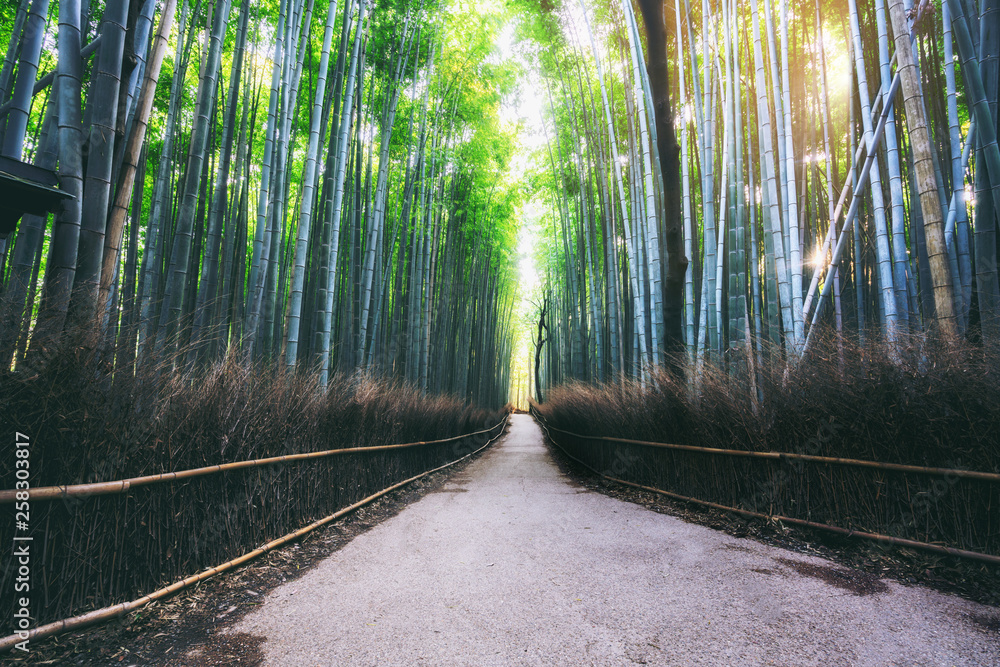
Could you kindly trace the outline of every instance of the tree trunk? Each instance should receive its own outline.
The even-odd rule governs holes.
[[[88,107],[90,121],[83,197],[85,202],[82,215],[77,264],[71,308],[73,321],[82,324],[88,322],[95,316],[99,287],[112,177],[116,135],[120,81],[128,7],[128,0],[112,0],[107,3],[102,22],[102,41],[90,89]]]
[[[647,65],[655,115],[660,163],[662,176],[666,218],[664,222],[667,269],[663,287],[664,321],[664,347],[670,367],[679,374],[684,342],[682,331],[684,301],[683,297],[684,283],[688,259],[684,254],[683,221],[681,208],[680,173],[680,149],[676,137],[670,100],[669,73],[667,58],[667,32],[663,15],[663,2],[656,0],[638,0],[647,32]]]
[[[921,204],[928,256],[932,277],[936,320],[941,334],[949,341],[957,336],[953,289],[944,238],[944,222],[938,192],[937,176],[933,162],[933,148],[930,137],[916,63],[912,48],[909,24],[902,0],[891,0],[889,8],[894,34],[899,72],[901,76],[906,116],[914,158],[914,168]]]
[[[171,266],[164,295],[169,307],[161,312],[159,330],[157,337],[157,350],[174,345],[176,333],[180,324],[190,266],[192,243],[195,230],[195,220],[209,131],[209,120],[212,115],[217,88],[216,82],[221,61],[221,52],[230,6],[230,0],[222,0],[216,9],[205,71],[200,78],[200,102],[192,131],[184,189],[184,197],[177,217],[175,237],[171,254]]]
[[[61,189],[72,196],[57,214],[47,262],[42,306],[31,349],[43,349],[61,333],[65,322],[76,269],[82,207],[83,187],[81,112],[80,106],[82,75],[82,63],[80,55],[80,0],[61,0],[59,8],[59,18],[57,88],[59,171]]]
[[[127,138],[123,161],[123,167],[119,175],[115,197],[107,227],[101,272],[99,303],[105,303],[113,279],[114,269],[119,259],[122,235],[127,211],[141,150],[144,145],[149,115],[151,111],[157,83],[171,28],[177,0],[167,0],[163,7],[160,24],[139,99],[136,118],[131,135]]]

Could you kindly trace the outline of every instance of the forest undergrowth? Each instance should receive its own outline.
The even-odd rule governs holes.
[[[893,361],[880,341],[869,339],[864,345],[845,339],[841,350],[833,339],[818,341],[807,357],[791,368],[765,354],[753,378],[750,366],[744,363],[728,369],[708,362],[697,369],[683,362],[689,382],[664,371],[655,372],[645,387],[636,380],[601,385],[572,383],[553,389],[539,409],[551,425],[580,433],[760,451],[791,451],[821,431],[834,431],[816,454],[942,467],[962,461],[963,467],[1000,472],[1000,404],[993,398],[1000,394],[1000,350],[968,345],[935,347],[914,338]]]
[[[555,388],[536,409],[549,426],[580,434],[726,449],[781,452],[996,473],[1000,472],[1000,352],[972,345],[937,346],[923,339],[911,339],[894,360],[880,342],[837,341],[830,338],[818,342],[801,362],[791,366],[778,362],[721,366],[686,367],[687,381],[663,372],[653,373],[645,386],[636,381],[599,385],[576,383]],[[1000,555],[1000,484],[945,474],[923,474],[796,460],[774,460],[683,451],[576,438],[559,432],[552,435],[574,456],[605,475],[736,508]]]
[[[324,392],[318,386],[315,374],[286,372],[280,364],[257,364],[233,353],[203,370],[174,369],[169,363],[144,364],[138,372],[112,372],[101,364],[100,346],[77,333],[41,363],[28,361],[18,372],[0,372],[0,421],[6,434],[22,433],[30,439],[30,483],[32,487],[100,482],[286,454],[442,439],[485,429],[500,423],[505,411],[480,409],[454,398],[428,395],[405,384],[360,374],[334,376]],[[136,597],[208,567],[218,565],[404,479],[453,460],[481,446],[489,435],[405,449],[347,455],[233,471],[130,489],[126,494],[31,501],[31,525],[37,550],[33,564],[35,609],[38,624]],[[15,488],[15,467],[4,464],[0,478],[2,489]],[[7,604],[14,588],[4,571],[3,604]],[[14,523],[0,526],[0,537],[9,542]]]

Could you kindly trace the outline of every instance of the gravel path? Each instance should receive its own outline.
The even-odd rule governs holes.
[[[262,607],[230,631],[264,636],[265,663],[277,665],[964,665],[1000,665],[1000,611],[924,588],[880,581],[822,560],[737,538],[582,489],[563,477],[545,449],[540,430],[527,415],[514,415],[510,433],[447,485],[353,540],[302,577],[271,592]]]

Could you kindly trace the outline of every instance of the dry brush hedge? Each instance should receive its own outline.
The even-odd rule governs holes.
[[[1000,363],[996,352],[973,347],[931,351],[913,346],[897,365],[870,344],[866,349],[848,345],[841,357],[835,345],[825,341],[795,368],[786,372],[781,365],[761,370],[754,383],[746,373],[731,375],[714,368],[704,368],[694,390],[662,375],[645,389],[636,384],[597,387],[577,384],[556,389],[538,410],[549,425],[574,433],[745,451],[769,451],[856,459],[930,467],[1000,473],[1000,402]],[[796,460],[752,458],[576,438],[559,433],[559,444],[592,468],[608,476],[694,498],[769,515],[777,515],[984,553],[1000,554],[1000,484],[989,481]]]
[[[7,374],[0,376],[3,432],[12,436],[16,430],[31,437],[31,487],[89,483],[287,454],[441,439],[495,426],[503,413],[472,408],[458,401],[360,377],[337,377],[324,395],[310,379],[241,363],[236,357],[194,376],[162,371],[131,377],[108,377],[71,350],[56,356],[37,375]],[[360,453],[244,469],[131,489],[118,495],[31,501],[33,601],[36,625],[138,597],[174,580],[224,562],[404,479],[458,458],[481,445],[482,436],[404,449]],[[7,559],[0,583],[0,606],[13,607],[13,572]],[[14,488],[13,452],[1,467],[0,488]],[[14,521],[0,522],[0,543],[11,545]]]

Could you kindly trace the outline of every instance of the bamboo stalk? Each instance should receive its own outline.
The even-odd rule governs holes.
[[[57,72],[53,70],[38,78],[33,86],[31,95],[34,96],[49,86],[54,82]],[[99,34],[87,44],[81,48],[80,53],[82,59],[87,60],[93,55],[102,42],[103,34]],[[9,100],[0,105],[0,118],[10,113],[14,106],[13,101]]]
[[[947,251],[944,240],[944,221],[938,196],[938,178],[933,166],[933,152],[915,58],[911,46],[910,26],[902,0],[890,0],[889,11],[894,34],[899,67],[897,73],[902,79],[903,99],[913,156],[913,165],[924,221],[923,225],[932,277],[935,314],[937,325],[942,335],[949,341],[956,339],[957,332],[950,270],[947,261]]]
[[[383,496],[428,475],[452,466],[480,452],[500,437],[502,431],[480,448],[451,462],[409,478],[382,490],[309,525],[287,534],[241,556],[162,588],[138,599],[92,611],[81,615],[47,624],[29,631],[27,641],[34,641],[68,631],[78,629],[120,616],[216,575],[236,567],[276,548],[299,538],[366,505]],[[0,652],[8,651],[25,639],[16,634],[0,639]],[[506,425],[507,416],[503,421],[487,431]]]
[[[877,151],[882,139],[888,117],[892,110],[892,101],[901,86],[901,76],[898,71],[887,93],[884,109],[869,146],[866,138],[865,145],[868,155],[859,175],[855,180],[853,187],[854,197],[839,238],[834,248],[828,271],[833,272],[837,270],[849,233],[859,233],[855,222],[859,207],[863,200],[861,196],[869,183],[868,174],[877,156]],[[825,301],[829,298],[835,281],[828,280],[824,283],[806,338],[803,352],[808,349]],[[861,300],[858,298],[859,331],[863,331]],[[855,252],[858,252],[859,245],[857,235],[855,241]],[[860,292],[862,283],[857,281],[857,286]]]
[[[830,225],[820,252],[820,257],[826,257],[832,244],[837,221],[842,213],[846,200],[847,194],[854,191],[846,181],[834,210],[830,217]],[[892,82],[890,82],[889,87],[880,91],[878,96],[871,106],[871,111],[873,118],[878,118],[877,125],[884,125],[891,116],[892,99],[885,100],[892,89]],[[816,266],[803,306],[803,317],[807,318],[813,300],[815,295],[824,266]],[[850,169],[854,169],[858,165],[863,164],[862,160],[869,151],[867,144],[862,144],[855,150]],[[896,59],[895,53],[890,63],[895,63]],[[880,113],[879,108],[884,103],[885,104]],[[886,121],[881,121],[884,116]]]
[[[133,487],[144,486],[161,482],[176,481],[216,473],[280,463],[285,463],[322,458],[343,454],[350,454],[394,450],[450,442],[493,431],[506,422],[506,417],[501,422],[487,429],[438,440],[367,447],[345,448],[243,461],[215,465],[175,472],[163,473],[113,481],[60,486],[37,487],[28,490],[30,500],[49,500],[57,498],[84,497],[124,493]],[[1,490],[0,495],[0,504],[14,502],[18,493],[24,493],[23,490]]]

